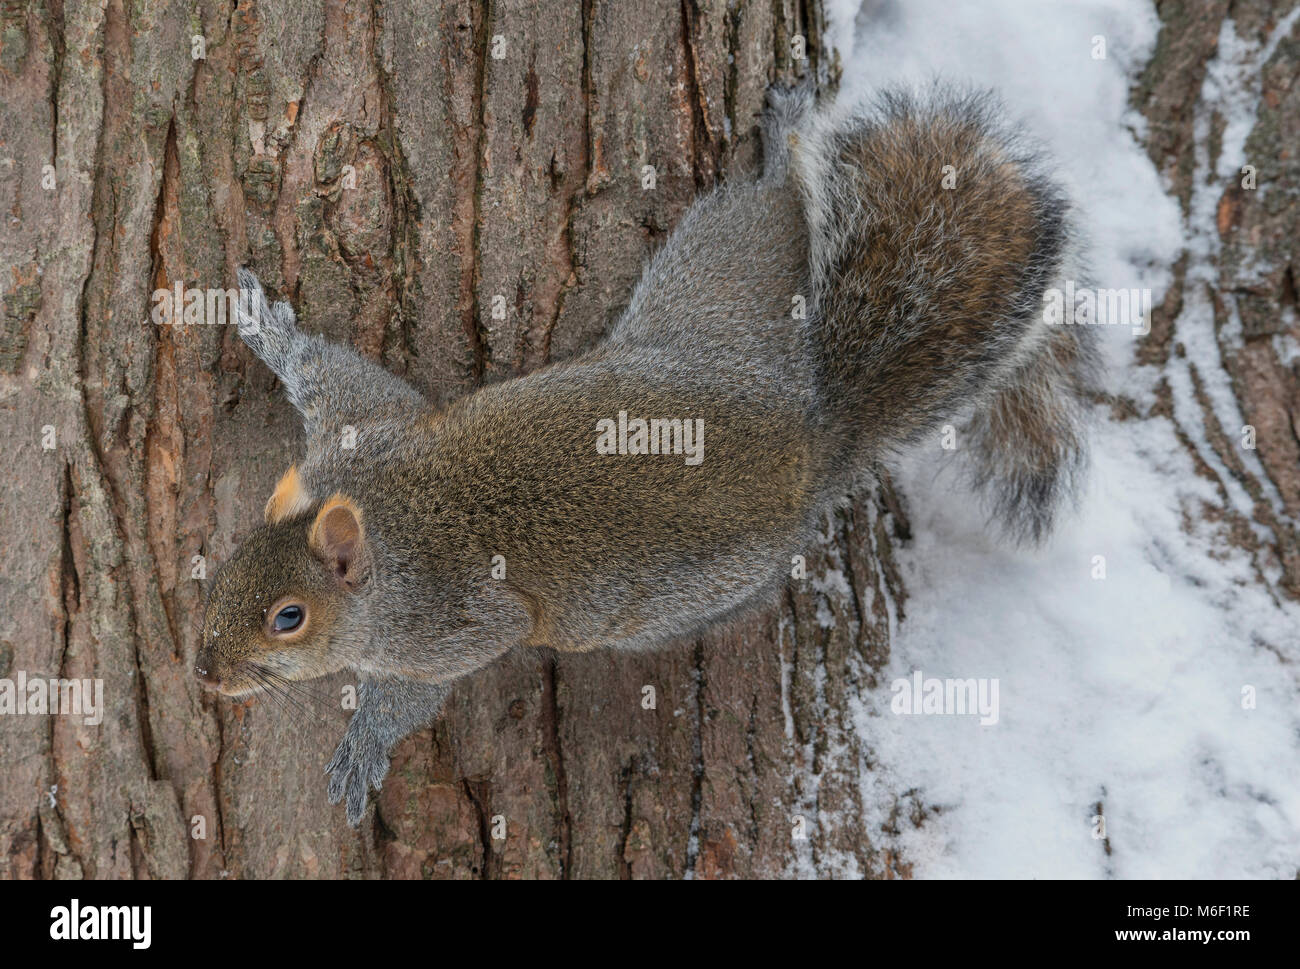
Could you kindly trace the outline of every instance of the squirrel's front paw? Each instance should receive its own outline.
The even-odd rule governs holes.
[[[389,766],[388,755],[380,740],[371,733],[350,728],[339,745],[333,758],[325,770],[328,775],[328,802],[335,805],[346,798],[346,812],[348,825],[358,827],[365,812],[369,790],[380,788]]]

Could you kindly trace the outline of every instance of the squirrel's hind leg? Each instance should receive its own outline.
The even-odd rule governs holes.
[[[1095,354],[1090,336],[1079,328],[1053,328],[1030,356],[1003,382],[999,390],[978,409],[967,428],[974,483],[986,495],[992,515],[1008,538],[1019,543],[1038,544],[1048,536],[1063,505],[1074,503],[1088,465],[1087,430],[1089,395],[1095,380]]]
[[[761,131],[764,165],[762,180],[766,182],[780,182],[784,180],[790,167],[791,149],[790,136],[800,130],[812,114],[815,102],[815,85],[810,79],[797,84],[773,83],[766,91],[766,107],[762,116]]]
[[[340,427],[363,423],[366,419],[406,408],[421,408],[424,403],[420,394],[404,381],[347,347],[298,330],[294,309],[286,302],[269,303],[257,276],[242,267],[237,274],[241,292],[238,319],[240,337],[280,380],[287,398],[302,415],[310,446],[337,439]]]
[[[237,272],[240,293],[236,320],[240,337],[258,358],[262,360],[283,383],[291,379],[294,353],[301,336],[296,325],[296,315],[288,302],[269,303],[257,276],[247,268],[240,268]]]

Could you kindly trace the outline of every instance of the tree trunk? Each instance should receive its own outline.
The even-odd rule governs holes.
[[[395,4],[123,4],[5,4],[3,15],[4,327],[0,344],[7,446],[16,463],[0,486],[0,537],[7,559],[0,594],[0,676],[102,678],[107,715],[97,728],[76,717],[0,717],[0,871],[15,877],[682,877],[818,872],[848,858],[863,872],[888,873],[896,866],[854,822],[818,827],[816,816],[859,817],[858,744],[842,721],[846,692],[883,657],[902,596],[888,550],[898,523],[873,496],[835,519],[827,550],[770,610],[722,634],[649,656],[518,654],[458,686],[442,722],[401,744],[373,816],[355,833],[325,800],[323,768],[346,722],[341,676],[311,684],[319,702],[283,707],[264,697],[234,704],[202,695],[192,675],[205,580],[255,524],[276,477],[301,447],[301,430],[273,380],[226,325],[156,325],[154,291],[228,286],[244,261],[296,305],[304,328],[354,343],[440,402],[581,351],[596,342],[624,304],[642,263],[700,189],[758,162],[756,120],[768,82],[810,74],[830,81],[817,0]],[[837,598],[814,578],[842,568],[852,594]]]
[[[1295,187],[1300,184],[1300,83],[1300,21],[1282,24],[1291,4],[1265,0],[1167,0],[1158,6],[1162,27],[1155,52],[1132,93],[1132,103],[1149,120],[1147,150],[1182,205],[1188,246],[1174,269],[1174,284],[1153,317],[1151,333],[1142,341],[1139,362],[1164,370],[1155,415],[1173,420],[1201,475],[1215,485],[1220,501],[1202,510],[1205,520],[1223,523],[1227,539],[1251,553],[1257,580],[1281,598],[1300,599],[1300,365],[1296,273],[1300,260],[1300,206],[1295,204]],[[1223,176],[1220,155],[1229,123],[1249,126],[1240,167]],[[1233,105],[1259,103],[1254,118],[1238,116]],[[1207,64],[1216,62],[1220,78],[1205,91]],[[1123,417],[1138,413],[1132,402],[1118,402]],[[1212,342],[1206,354],[1199,337],[1212,327]],[[1235,42],[1228,50],[1219,50],[1226,30]]]

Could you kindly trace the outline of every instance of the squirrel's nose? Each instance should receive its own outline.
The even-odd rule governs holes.
[[[204,686],[211,689],[217,689],[220,685],[220,677],[209,668],[200,664],[194,667],[194,671],[197,677]]]

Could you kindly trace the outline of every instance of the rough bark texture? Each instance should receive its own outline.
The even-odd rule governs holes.
[[[1174,268],[1174,282],[1137,354],[1140,363],[1162,370],[1157,408],[1148,415],[1172,419],[1203,477],[1215,484],[1221,500],[1188,513],[1220,527],[1225,540],[1250,552],[1258,579],[1279,597],[1300,598],[1300,329],[1296,282],[1300,256],[1300,209],[1296,196],[1300,167],[1300,21],[1283,24],[1296,6],[1295,0],[1165,0],[1157,6],[1162,26],[1156,49],[1132,93],[1132,103],[1148,119],[1147,149],[1182,207],[1188,246]],[[1219,157],[1228,124],[1247,125],[1243,164],[1255,170],[1220,173]],[[1233,108],[1243,101],[1259,107],[1252,118]],[[1219,66],[1218,82],[1207,85],[1207,64]],[[1138,412],[1129,401],[1119,400],[1118,411],[1126,415]]]
[[[700,188],[757,162],[756,114],[768,81],[811,73],[832,80],[818,0],[709,0],[490,2],[91,3],[21,0],[0,6],[0,196],[6,226],[0,246],[0,435],[12,464],[0,481],[0,675],[102,677],[108,714],[97,729],[69,717],[0,717],[0,873],[12,877],[702,877],[910,873],[889,845],[898,825],[924,825],[928,810],[915,792],[898,792],[879,831],[858,822],[871,751],[848,721],[852,696],[873,684],[906,601],[893,550],[908,537],[905,515],[887,487],[836,513],[807,570],[768,610],[720,634],[649,656],[519,654],[457,687],[443,721],[401,744],[373,816],[355,833],[325,800],[322,770],[345,724],[340,677],[312,684],[320,702],[286,708],[260,698],[235,705],[203,696],[190,673],[204,590],[191,565],[202,554],[210,574],[255,523],[275,479],[300,447],[300,430],[269,375],[226,326],[159,327],[148,319],[155,289],[228,286],[244,261],[297,306],[304,327],[353,343],[440,401],[578,352],[598,339],[624,303],[641,264]],[[1278,354],[1277,327],[1295,329],[1296,206],[1224,190],[1215,319],[1239,312],[1242,327],[1218,331],[1232,390],[1259,431],[1258,461],[1242,461],[1229,427],[1214,440],[1221,461],[1254,498],[1254,518],[1233,528],[1282,595],[1298,590],[1300,370]],[[1228,4],[1164,3],[1161,46],[1134,99],[1151,120],[1151,154],[1190,198],[1194,170],[1187,167],[1203,67]],[[1262,178],[1297,185],[1295,42],[1278,48],[1255,129]],[[1144,351],[1154,367],[1177,357],[1181,280]],[[1233,4],[1239,30],[1265,35],[1277,13],[1264,1]],[[1245,278],[1244,245],[1274,253],[1268,272]],[[791,38],[806,36],[808,60],[792,57]],[[642,189],[642,165],[655,166],[655,189]],[[505,319],[492,318],[493,296],[504,297]],[[643,708],[643,687],[655,687],[656,708]]]
[[[246,260],[297,306],[304,327],[352,342],[441,401],[575,353],[597,340],[623,305],[641,264],[701,187],[758,161],[756,115],[770,80],[834,73],[821,47],[822,13],[816,2],[347,3],[7,3],[3,10],[4,329],[0,335],[5,439],[15,462],[0,487],[0,534],[6,561],[0,593],[0,675],[102,677],[109,714],[98,729],[68,717],[7,717],[0,724],[0,870],[11,876],[703,877],[825,871],[833,864],[886,874],[897,866],[856,824],[858,750],[838,720],[857,670],[886,656],[891,604],[902,599],[888,552],[896,524],[873,497],[840,516],[827,553],[811,553],[809,576],[768,612],[718,636],[646,657],[518,655],[459,687],[442,723],[402,743],[373,817],[355,834],[325,801],[322,771],[347,717],[338,700],[344,677],[312,685],[321,702],[282,708],[264,698],[234,705],[202,696],[191,674],[204,584],[190,576],[196,554],[213,570],[257,521],[264,497],[300,443],[294,415],[229,326],[157,326],[149,319],[155,289],[227,286]],[[843,567],[854,585],[830,631],[815,620],[824,598],[814,581],[831,563]],[[799,815],[809,817],[809,838],[791,839]],[[642,165],[655,166],[655,188],[642,188]],[[56,186],[42,187],[43,165],[54,165]],[[655,709],[642,708],[645,685],[656,688]],[[806,37],[806,60],[791,51],[795,35]],[[493,296],[505,297],[505,319],[492,316]]]

